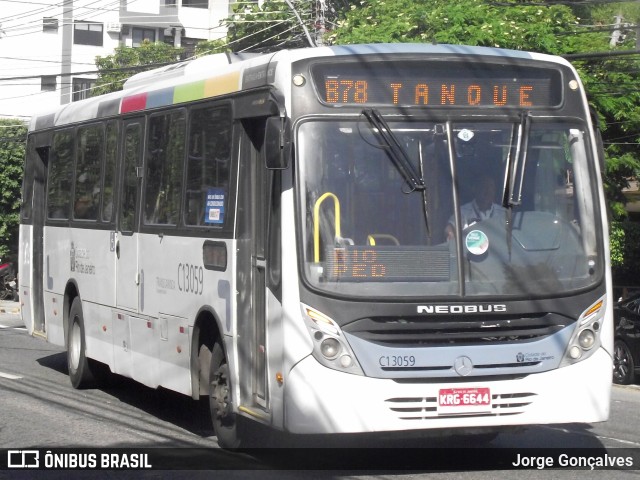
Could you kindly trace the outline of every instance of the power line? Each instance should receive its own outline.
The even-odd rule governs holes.
[[[167,62],[148,64],[110,69],[100,70],[95,70],[75,72],[71,72],[68,74],[55,74],[55,76],[86,75],[88,74],[109,73],[113,73],[130,71],[134,71],[142,69],[153,68],[171,65],[184,62],[185,61],[177,61],[173,62]],[[43,75],[33,75],[29,76],[20,76],[0,78],[0,82],[15,80],[21,80],[41,78]]]
[[[629,3],[629,0],[559,0],[555,1],[525,2],[519,2],[515,3],[511,2],[491,2],[488,4],[494,6],[511,7],[534,6],[543,6],[547,7],[564,5],[569,6],[595,5],[604,4]]]
[[[16,25],[6,26],[2,29],[6,32],[9,31],[31,28],[33,28],[29,26],[36,23],[39,28],[43,20],[39,15],[40,15],[48,10],[58,10],[58,6],[63,8],[63,12],[46,18],[53,18],[62,17],[64,14],[64,8],[71,6],[76,11],[80,11],[81,13],[77,16],[80,18],[84,15],[89,15],[94,12],[82,12],[84,10],[99,10],[99,13],[108,12],[116,12],[116,8],[104,8],[107,7],[115,7],[119,6],[119,0],[115,0],[110,3],[107,3],[104,7],[98,8],[94,7],[90,8],[90,6],[105,1],[103,0],[95,0],[82,6],[74,4],[73,0],[68,0],[66,1],[39,12],[38,17],[37,19],[21,23]],[[25,15],[15,17],[15,19],[33,16],[37,14],[23,14]],[[7,19],[2,19],[3,23],[7,23]]]
[[[574,54],[568,54],[560,55],[564,58],[568,60],[581,60],[603,58],[609,58],[614,57],[636,55],[640,55],[640,48],[635,50],[626,50],[620,51],[600,52],[582,53]]]

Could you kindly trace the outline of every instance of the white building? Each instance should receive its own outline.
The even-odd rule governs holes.
[[[225,36],[226,29],[220,26],[221,21],[229,16],[231,0],[41,0],[37,2],[0,0],[0,117],[21,118],[27,120],[36,112],[83,98],[96,77],[95,57],[111,55],[115,48],[122,45],[133,47],[140,45],[144,40],[165,42],[186,49],[187,55],[193,54],[193,48],[198,41],[218,39]]]

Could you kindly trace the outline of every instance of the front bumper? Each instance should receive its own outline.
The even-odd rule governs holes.
[[[378,379],[344,373],[321,366],[311,355],[300,362],[292,369],[285,384],[285,430],[300,434],[345,433],[477,427],[492,427],[560,423],[591,423],[608,420],[612,380],[612,358],[600,347],[590,358],[570,366],[510,380],[446,379],[436,382],[431,381]],[[440,388],[474,388],[490,388],[492,405],[481,412],[456,413],[455,407],[446,411],[438,406],[438,396]]]

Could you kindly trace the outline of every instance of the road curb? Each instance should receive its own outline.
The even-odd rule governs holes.
[[[640,385],[636,384],[623,385],[619,384],[613,384],[614,387],[624,389],[640,391]]]

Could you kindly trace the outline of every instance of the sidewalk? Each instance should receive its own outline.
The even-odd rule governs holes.
[[[15,314],[19,314],[20,312],[20,303],[15,301],[4,300],[0,300],[0,313]]]

